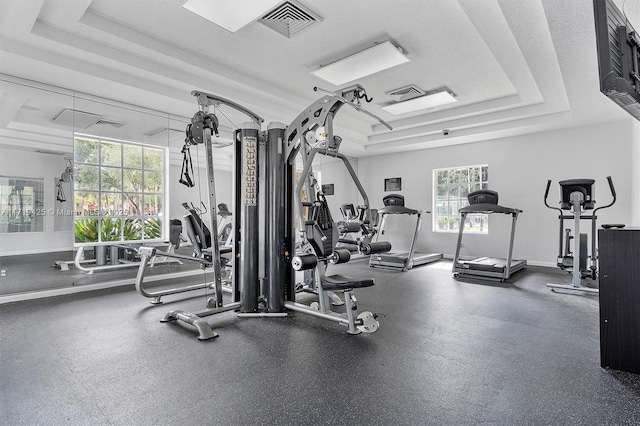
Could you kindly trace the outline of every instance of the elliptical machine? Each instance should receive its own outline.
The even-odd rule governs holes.
[[[613,206],[616,201],[616,194],[612,180],[610,175],[607,179],[612,197],[611,203],[595,209],[594,188],[595,179],[572,179],[559,181],[561,196],[560,207],[553,207],[546,203],[552,180],[548,180],[545,192],[544,202],[547,207],[559,211],[559,245],[557,261],[557,267],[572,272],[572,281],[570,285],[564,285],[548,283],[547,286],[553,290],[560,289],[572,291],[579,291],[598,294],[599,290],[595,288],[582,286],[582,279],[587,278],[593,280],[597,279],[598,257],[596,244],[597,232],[596,234],[597,211],[606,208]],[[580,233],[580,220],[591,220],[591,254],[588,253],[588,241],[589,235],[585,233]],[[564,229],[564,219],[574,219],[573,236],[570,229]],[[588,215],[584,214],[587,210],[593,210],[592,214]],[[564,214],[569,209],[573,214]],[[606,225],[610,227],[620,226],[622,225]],[[573,252],[571,249],[573,240]]]

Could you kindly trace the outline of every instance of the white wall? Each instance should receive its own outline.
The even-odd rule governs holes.
[[[54,216],[56,208],[54,177],[59,177],[65,169],[66,164],[63,156],[38,153],[31,151],[4,148],[0,149],[0,175],[44,179],[44,208],[46,212],[44,226],[44,232],[0,234],[0,255],[11,255],[66,250],[73,249],[73,230],[61,231],[54,231]],[[68,198],[72,194],[66,194]]]
[[[359,159],[359,175],[374,208],[382,206],[384,178],[402,177],[402,191],[408,208],[433,210],[433,169],[481,164],[489,164],[489,188],[498,191],[501,205],[522,209],[524,213],[519,217],[514,248],[514,257],[528,260],[530,264],[554,265],[557,253],[558,225],[557,214],[544,206],[543,197],[547,179],[553,180],[549,198],[551,204],[559,200],[558,180],[575,178],[592,178],[596,180],[596,206],[607,204],[611,198],[605,176],[612,175],[618,197],[616,205],[599,213],[599,223],[632,223],[632,150],[635,154],[634,165],[640,164],[640,147],[632,148],[632,131],[630,121],[528,135],[484,142]],[[505,257],[510,225],[509,217],[501,215],[489,215],[490,235],[465,234],[462,255]],[[440,252],[450,256],[455,252],[457,234],[432,232],[431,214],[425,216],[417,248],[426,252]],[[411,228],[408,217],[400,223],[393,224],[390,217],[388,238],[395,247],[408,247]],[[640,207],[640,189],[636,188],[636,199]],[[393,238],[394,232],[402,238]],[[583,227],[588,227],[587,222],[583,221]]]

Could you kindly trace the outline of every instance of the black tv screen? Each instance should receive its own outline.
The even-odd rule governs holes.
[[[594,0],[594,10],[600,84],[600,91],[633,116],[640,121],[640,95],[639,52],[640,38],[624,15],[617,7],[612,0]]]

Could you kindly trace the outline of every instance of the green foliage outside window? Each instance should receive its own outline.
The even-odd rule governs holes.
[[[87,218],[75,220],[75,239],[76,243],[90,243],[98,241],[98,234],[100,234],[100,241],[104,242],[111,241],[121,241],[121,236],[126,241],[131,241],[142,240],[143,230],[141,219],[130,219],[123,221],[120,219],[104,219],[100,222],[99,219]],[[162,221],[158,218],[149,218],[144,220],[144,239],[160,239],[162,236]],[[101,223],[100,231],[98,228],[98,223]],[[123,222],[125,226],[121,229]]]

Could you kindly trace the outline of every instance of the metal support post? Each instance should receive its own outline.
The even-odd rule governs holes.
[[[233,273],[239,280],[241,292],[241,313],[252,313],[258,311],[258,299],[260,291],[259,272],[259,248],[258,173],[259,125],[249,122],[241,125],[239,130],[236,134],[236,178],[240,180],[236,188],[236,205],[234,211],[238,212],[240,229],[235,234],[240,236],[238,243],[233,245],[240,250],[236,253],[236,268]]]
[[[223,306],[222,291],[221,266],[220,260],[218,234],[217,233],[217,205],[215,193],[215,184],[213,164],[213,153],[210,130],[204,130],[209,133],[204,142],[206,153],[206,157],[208,184],[209,209],[211,224],[211,229],[215,231],[211,233],[211,241],[213,253],[212,266],[213,267],[215,296],[215,308]]]
[[[265,226],[266,235],[265,248],[265,275],[267,306],[267,312],[272,313],[282,312],[284,308],[284,288],[286,269],[290,268],[289,263],[291,254],[285,241],[285,215],[284,190],[285,181],[284,154],[284,131],[286,127],[284,123],[270,123],[267,129],[266,157],[265,208],[266,217]]]

